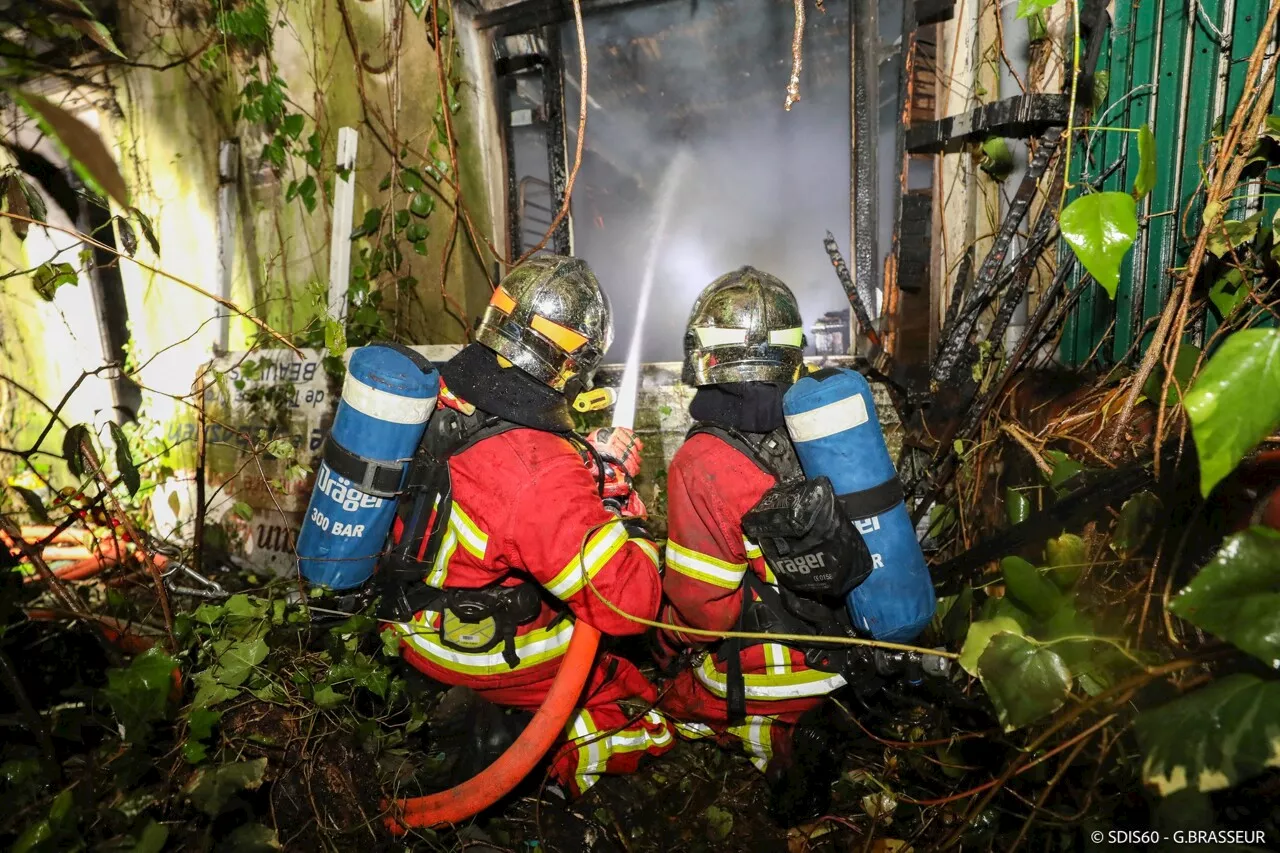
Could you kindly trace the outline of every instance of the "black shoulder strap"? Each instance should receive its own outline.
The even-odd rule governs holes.
[[[697,434],[713,435],[746,455],[762,470],[781,482],[804,476],[790,438],[783,427],[768,433],[744,433],[737,430],[703,422],[694,424],[686,435],[686,440]]]

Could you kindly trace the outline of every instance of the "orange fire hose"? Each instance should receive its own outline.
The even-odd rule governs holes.
[[[578,702],[595,659],[600,637],[599,631],[579,619],[576,624],[565,656],[549,692],[530,723],[506,752],[477,776],[449,790],[427,796],[397,800],[385,822],[393,835],[403,835],[411,828],[429,828],[466,820],[492,805],[512,790],[547,752],[563,731]]]

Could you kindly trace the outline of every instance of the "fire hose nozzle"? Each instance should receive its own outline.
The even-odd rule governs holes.
[[[598,411],[609,408],[615,404],[617,397],[616,392],[611,388],[602,387],[583,392],[576,397],[573,403],[573,408],[580,413]]]

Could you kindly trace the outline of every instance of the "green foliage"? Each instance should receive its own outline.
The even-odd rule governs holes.
[[[10,94],[19,105],[61,149],[79,176],[93,189],[109,196],[124,208],[130,207],[128,193],[124,180],[114,159],[97,133],[67,111],[35,94],[10,90]]]
[[[132,458],[127,438],[120,426],[114,422],[110,422],[109,427],[115,449],[115,461],[121,478],[130,496],[134,496],[138,491],[141,485],[141,479],[139,471]]]
[[[1191,423],[1200,464],[1201,492],[1206,497],[1217,483],[1234,469],[1245,454],[1280,426],[1280,395],[1274,391],[1280,387],[1280,329],[1248,329],[1230,335],[1201,371],[1184,402]]]
[[[37,294],[46,301],[53,301],[58,289],[65,285],[78,285],[78,278],[75,268],[70,264],[64,263],[46,263],[37,268],[32,277],[33,284]]]
[[[127,668],[108,671],[108,684],[104,692],[113,712],[123,728],[124,738],[131,742],[140,742],[149,735],[151,725],[167,716],[168,700],[173,687],[172,674],[178,662],[157,647],[135,657]]]
[[[1031,507],[1031,501],[1020,491],[1013,488],[1006,488],[1005,495],[1005,509],[1008,520],[1011,525],[1021,523],[1030,515]]]
[[[1069,693],[1073,678],[1060,656],[1054,651],[1016,634],[1007,632],[994,635],[978,661],[979,675],[1006,732],[1029,724],[1061,707]]]
[[[1164,403],[1165,407],[1177,405],[1189,388],[1193,374],[1201,356],[1201,349],[1193,344],[1182,343],[1174,361],[1173,380],[1170,384]],[[1151,401],[1157,400],[1164,385],[1166,373],[1162,363],[1158,362],[1143,388],[1143,394]]]
[[[1250,653],[1272,667],[1280,666],[1280,532],[1263,527],[1253,527],[1228,538],[1214,558],[1169,605],[1170,612]]]
[[[1141,200],[1153,190],[1156,182],[1156,160],[1154,135],[1149,125],[1145,124],[1139,127],[1137,135],[1137,145],[1139,161],[1138,171],[1134,180],[1133,195],[1137,200]]]
[[[1264,681],[1252,675],[1231,674],[1161,707],[1140,714],[1135,725],[1139,746],[1144,756],[1143,779],[1165,796],[1189,788],[1203,792],[1224,789],[1261,772],[1266,768],[1280,766],[1280,719],[1275,710],[1280,707],[1280,681]]]
[[[1212,226],[1206,244],[1207,251],[1216,257],[1222,258],[1243,245],[1255,239],[1260,228],[1262,213],[1259,212],[1242,221],[1230,220],[1223,220]]]
[[[1019,0],[1017,11],[1016,15],[1019,19],[1042,13],[1053,6],[1059,0]]]
[[[1113,530],[1110,544],[1112,549],[1122,557],[1132,557],[1145,545],[1161,519],[1163,511],[1162,501],[1151,491],[1142,491],[1126,501],[1122,507]]]
[[[1100,192],[1079,196],[1062,210],[1059,224],[1064,237],[1081,263],[1113,300],[1118,286],[1121,263],[1135,240],[1137,232],[1136,202],[1131,195],[1121,192]]]
[[[1209,288],[1209,298],[1223,319],[1230,317],[1238,307],[1248,300],[1251,288],[1246,281],[1245,274],[1241,268],[1232,266],[1219,275]]]
[[[1022,626],[1010,616],[998,616],[994,618],[974,622],[970,624],[960,656],[959,662],[964,670],[975,677],[979,676],[979,662],[994,636],[1002,634],[1010,634],[1022,636]]]
[[[263,782],[268,762],[265,757],[252,760],[225,764],[216,767],[197,770],[184,790],[194,806],[213,818],[220,814],[233,797],[244,790],[256,790]]]
[[[1052,472],[1048,478],[1049,485],[1056,492],[1060,494],[1069,491],[1072,485],[1071,480],[1084,470],[1084,466],[1079,462],[1071,458],[1065,452],[1054,450],[1048,450],[1045,454],[1052,466]]]
[[[88,470],[86,460],[85,445],[91,443],[91,433],[89,427],[83,424],[77,424],[68,429],[64,435],[62,446],[62,455],[72,475],[77,478],[85,476]]]
[[[981,149],[984,156],[979,165],[981,169],[997,181],[1003,181],[1011,174],[1014,165],[1012,152],[1008,145],[1007,140],[1001,137],[990,137],[982,143]]]
[[[1085,541],[1075,533],[1064,533],[1046,541],[1045,554],[1046,563],[1050,569],[1048,576],[1059,589],[1064,590],[1070,589],[1078,580],[1087,563]]]
[[[1038,619],[1048,620],[1064,603],[1061,594],[1056,585],[1041,575],[1038,569],[1024,559],[1017,557],[1008,557],[1001,561],[1001,570],[1005,581],[1007,593],[1013,601]]]

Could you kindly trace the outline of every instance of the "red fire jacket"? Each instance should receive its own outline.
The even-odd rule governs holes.
[[[425,582],[440,588],[480,588],[497,584],[512,585],[531,578],[566,605],[570,613],[609,635],[639,634],[645,627],[612,611],[587,585],[583,567],[599,593],[624,612],[649,620],[657,615],[661,594],[657,547],[649,540],[631,538],[620,520],[602,506],[597,484],[572,443],[549,432],[519,428],[487,438],[449,459],[453,503],[448,528]],[[575,620],[563,618],[565,608],[545,605],[539,617],[519,628],[516,644],[520,662],[514,670],[503,659],[501,646],[484,653],[461,652],[440,642],[441,614],[424,610],[401,628],[405,658],[430,676],[442,682],[491,689],[550,682],[567,647]]]
[[[664,610],[663,622],[711,631],[735,629],[743,602],[742,582],[748,570],[768,583],[777,583],[757,546],[744,537],[741,519],[777,481],[741,452],[711,434],[695,434],[676,452],[668,473],[668,535],[664,591],[670,603]],[[741,654],[748,713],[777,715],[806,710],[820,697],[843,685],[843,677],[805,667],[803,653],[778,643],[759,643],[747,646]],[[698,666],[678,680],[662,707],[677,718],[719,722],[725,718],[726,663],[708,654]],[[713,639],[667,630],[661,639],[668,650],[714,643]]]

